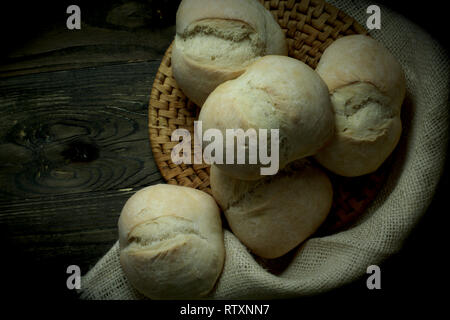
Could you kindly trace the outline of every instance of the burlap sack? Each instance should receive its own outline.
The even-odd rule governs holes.
[[[278,275],[271,274],[259,265],[232,233],[225,231],[226,259],[224,269],[216,288],[209,297],[213,299],[263,299],[296,297],[320,293],[340,286],[360,278],[371,264],[379,264],[386,258],[399,250],[415,224],[419,221],[430,203],[444,166],[448,131],[449,62],[445,50],[421,29],[404,18],[380,5],[382,16],[381,30],[372,30],[371,35],[388,47],[401,63],[406,74],[407,84],[407,95],[402,112],[404,131],[389,178],[383,189],[367,211],[351,229],[321,238],[312,238],[302,245],[285,271]],[[81,299],[143,299],[130,285],[120,268],[118,242],[110,250],[82,279]],[[344,0],[329,2],[365,25],[368,16],[365,9],[373,2]]]

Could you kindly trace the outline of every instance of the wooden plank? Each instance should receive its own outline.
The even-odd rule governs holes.
[[[80,267],[82,274],[87,273],[118,239],[117,221],[121,210],[126,201],[136,190],[127,189],[121,190],[89,192],[78,194],[56,195],[45,196],[38,199],[25,199],[0,201],[0,231],[3,248],[9,263],[2,264],[0,268],[3,274],[12,275],[4,280],[10,296],[23,296],[23,288],[35,299],[34,294],[60,299],[75,298],[74,293],[66,288],[67,266],[76,265]]]
[[[42,34],[10,53],[0,66],[0,77],[6,77],[18,75],[64,70],[77,69],[84,67],[89,67],[123,63],[128,62],[138,62],[149,61],[162,58],[167,48],[173,40],[175,33],[175,27],[171,26],[163,29],[145,29],[132,32],[124,30],[114,30],[90,26],[85,24],[81,30],[69,30],[63,25]]]
[[[148,135],[148,103],[153,80],[160,61],[156,60],[148,62],[127,64],[36,74],[8,78],[0,80],[0,185],[0,200],[40,197],[51,194],[67,194],[141,187],[162,180],[152,156]]]
[[[0,225],[2,237],[6,237],[15,248],[35,262],[48,264],[55,263],[77,264],[87,270],[118,240],[117,229],[117,222],[122,208],[128,198],[138,190],[129,188],[124,190],[104,191],[76,194],[48,196],[37,199],[6,200],[0,202]]]
[[[81,67],[107,65],[128,62],[137,62],[148,61],[161,58],[175,36],[175,16],[180,0],[146,1],[125,0],[104,2],[90,1],[77,3],[80,9],[81,29],[68,30],[66,22],[70,15],[66,13],[67,7],[73,3],[69,1],[64,1],[56,3],[44,1],[26,4],[14,2],[0,10],[0,34],[6,46],[0,54],[2,58],[0,64],[0,77],[60,70],[76,69]]]

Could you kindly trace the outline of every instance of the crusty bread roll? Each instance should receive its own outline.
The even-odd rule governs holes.
[[[332,185],[327,175],[320,169],[311,165],[308,160],[293,161],[282,171],[276,175],[257,181],[245,181],[232,178],[225,174],[215,166],[211,167],[210,176],[211,188],[213,195],[223,211],[232,231],[242,243],[248,247],[254,254],[264,258],[276,258],[282,256],[302,242],[316,231],[325,219],[331,209],[333,194]]]
[[[269,54],[288,55],[287,43],[283,32],[270,13],[256,0],[183,0],[177,12],[176,23],[176,35],[172,55],[172,64],[173,74],[179,86],[189,99],[201,107],[208,96],[217,86],[227,80],[233,79],[243,73],[246,67],[257,58]]]
[[[241,129],[245,131],[249,129],[279,129],[279,169],[284,167],[291,161],[313,155],[332,137],[334,130],[334,118],[328,91],[326,85],[314,70],[302,62],[292,58],[283,56],[266,56],[259,59],[247,68],[246,72],[236,79],[228,81],[218,86],[208,98],[200,112],[199,119],[202,123],[203,131],[210,129],[220,129],[225,140],[227,129]],[[242,180],[255,180],[263,178],[260,168],[265,167],[259,160],[257,164],[249,164],[248,154],[246,164],[237,164],[235,154],[235,164],[217,164],[218,168],[232,177]],[[272,146],[270,141],[267,146]]]
[[[316,155],[318,162],[331,171],[337,174],[350,177],[363,175],[376,171],[391,153],[399,141],[402,129],[400,117],[401,106],[405,96],[405,79],[401,66],[392,54],[376,40],[364,35],[353,35],[339,38],[326,49],[316,69],[319,74],[328,86],[335,114],[336,133],[327,146]]]
[[[213,198],[206,193],[192,188],[163,184],[143,188],[133,195],[126,203],[121,213],[118,224],[119,228],[120,260],[123,270],[131,284],[139,291],[146,296],[153,299],[188,299],[197,298],[205,295],[212,289],[222,270],[223,266],[225,250],[219,209]]]

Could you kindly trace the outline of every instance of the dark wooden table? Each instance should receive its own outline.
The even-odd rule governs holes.
[[[126,200],[137,190],[144,186],[164,182],[153,160],[148,136],[147,115],[149,97],[154,77],[165,50],[171,42],[175,32],[174,23],[177,1],[134,1],[88,2],[78,1],[82,14],[82,30],[67,30],[66,25],[66,7],[72,3],[64,2],[42,8],[40,4],[28,4],[27,10],[21,10],[21,3],[15,3],[13,9],[2,12],[2,38],[7,45],[3,49],[0,70],[0,230],[2,245],[2,279],[12,299],[76,299],[76,295],[66,288],[66,268],[71,264],[79,265],[84,275],[117,240],[117,219]],[[430,264],[440,252],[440,247],[432,245],[439,236],[437,219],[439,204],[444,203],[448,186],[447,170],[435,200],[420,226],[413,234],[402,252],[387,261],[383,269],[383,283],[385,291],[396,294],[411,286],[410,277],[416,276],[416,285],[426,287],[430,278],[437,282],[437,275],[429,274],[433,268]],[[330,295],[376,295],[365,290],[365,278],[351,285],[340,289]]]
[[[148,105],[152,84],[163,54],[173,39],[175,31],[174,23],[177,1],[131,2],[113,1],[109,3],[81,3],[81,30],[68,30],[66,24],[68,3],[41,8],[38,4],[24,12],[18,4],[11,13],[9,29],[2,32],[15,45],[4,48],[0,73],[0,229],[4,247],[10,257],[4,260],[5,275],[13,271],[16,276],[8,279],[20,295],[23,290],[43,289],[53,296],[72,296],[65,283],[66,269],[71,264],[78,265],[85,274],[117,239],[117,219],[126,200],[141,187],[164,182],[153,160],[148,134]],[[14,35],[6,34],[13,29]]]

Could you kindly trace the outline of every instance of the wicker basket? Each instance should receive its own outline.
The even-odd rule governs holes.
[[[199,165],[175,165],[171,160],[171,149],[179,142],[171,142],[171,136],[174,129],[183,128],[189,130],[193,135],[193,125],[198,116],[199,108],[185,97],[172,75],[171,62],[171,56],[172,46],[170,46],[164,56],[156,76],[151,93],[149,108],[149,135],[154,158],[161,173],[167,183],[197,188],[210,193],[209,182],[209,166],[205,164]],[[321,0],[291,0],[285,1],[273,0],[271,1],[260,1],[275,17],[285,34],[289,45],[289,56],[302,61],[315,68],[323,52],[333,41],[342,36],[353,34],[367,34],[366,30],[353,19],[341,11]],[[320,234],[328,234],[342,229],[351,224],[365,209],[374,198],[385,180],[390,161],[387,161],[378,171],[370,175],[356,178],[345,178],[336,176],[328,172],[333,184],[334,192],[333,207],[326,221],[318,232]]]

